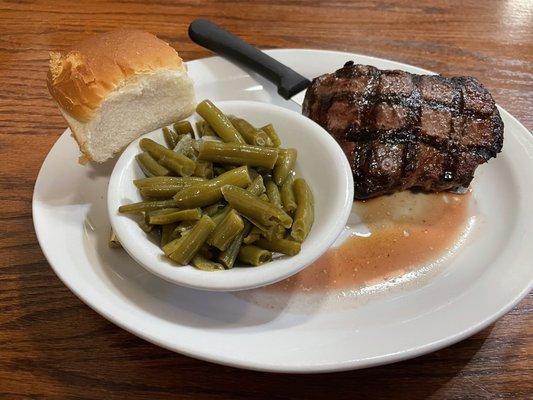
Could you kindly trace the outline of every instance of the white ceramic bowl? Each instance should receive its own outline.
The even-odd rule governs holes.
[[[305,178],[315,196],[315,222],[309,235],[303,244],[301,252],[293,257],[284,256],[258,267],[235,268],[228,270],[213,272],[205,272],[190,266],[181,267],[174,264],[164,256],[160,249],[139,227],[131,217],[119,214],[117,210],[120,205],[142,200],[132,180],[145,177],[135,161],[135,155],[139,153],[139,139],[129,145],[118,160],[112,173],[108,189],[108,210],[112,226],[126,251],[140,264],[153,273],[168,281],[181,285],[199,289],[218,291],[228,291],[249,289],[273,283],[293,275],[310,264],[328,249],[342,231],[348,219],[353,197],[353,178],[348,162],[339,146],[331,136],[317,124],[302,115],[284,108],[265,103],[245,101],[226,101],[216,103],[225,113],[233,114],[246,119],[258,127],[272,122],[277,130],[283,146],[296,148],[298,152],[296,169],[297,175]],[[162,130],[157,130],[142,136],[151,138],[159,143],[163,143]],[[193,123],[200,118],[196,115],[188,119]]]

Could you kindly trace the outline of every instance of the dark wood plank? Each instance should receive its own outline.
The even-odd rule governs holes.
[[[38,247],[31,220],[31,197],[38,170],[51,146],[66,126],[47,92],[45,82],[48,50],[65,48],[89,34],[126,26],[150,30],[174,45],[186,61],[210,55],[187,39],[187,25],[196,17],[208,17],[262,48],[304,47],[343,50],[393,59],[451,75],[463,74],[476,76],[490,89],[499,104],[516,116],[530,130],[533,126],[533,7],[528,0],[506,1],[333,1],[183,1],[179,2],[93,1],[28,1],[0,0],[0,216],[0,399],[47,398],[163,399],[167,398],[246,399],[253,397],[300,399],[345,398],[433,398],[438,399],[525,398],[533,393],[531,352],[533,347],[532,295],[488,329],[452,347],[409,361],[373,369],[315,376],[278,375],[238,370],[206,363],[160,349],[112,325],[78,300],[55,276]]]

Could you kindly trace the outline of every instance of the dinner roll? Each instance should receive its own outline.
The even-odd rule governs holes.
[[[177,53],[169,44],[146,32],[135,30],[119,30],[93,36],[78,44],[65,53],[51,52],[47,83],[50,91],[70,127],[82,153],[80,161],[104,162],[142,134],[185,118],[194,111],[195,103],[192,80],[188,77],[185,65]]]

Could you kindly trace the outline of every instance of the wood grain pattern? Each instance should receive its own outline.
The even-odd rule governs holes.
[[[488,87],[499,104],[516,116],[529,129],[533,128],[533,2],[526,0],[488,1],[313,1],[162,1],[38,1],[0,0],[0,221],[0,399],[100,398],[105,399],[201,399],[245,399],[256,397],[276,399],[371,398],[431,398],[438,399],[525,398],[532,395],[533,299],[531,295],[496,323],[475,336],[446,349],[407,362],[359,371],[313,376],[280,375],[243,371],[202,362],[161,349],[112,325],[78,300],[55,276],[38,246],[30,217],[33,186],[42,161],[66,125],[47,92],[45,82],[48,50],[65,48],[89,34],[126,26],[152,31],[175,46],[186,61],[210,55],[187,39],[187,25],[196,17],[208,17],[262,48],[300,47],[345,50],[402,61],[447,74],[476,76]]]

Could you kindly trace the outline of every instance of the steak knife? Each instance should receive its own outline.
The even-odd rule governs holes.
[[[196,19],[189,25],[188,34],[192,41],[234,62],[244,65],[265,78],[277,86],[278,94],[287,100],[291,100],[300,106],[302,106],[307,87],[311,84],[310,80],[304,77],[292,69],[276,60],[238,37],[227,31],[210,21],[205,19]]]

